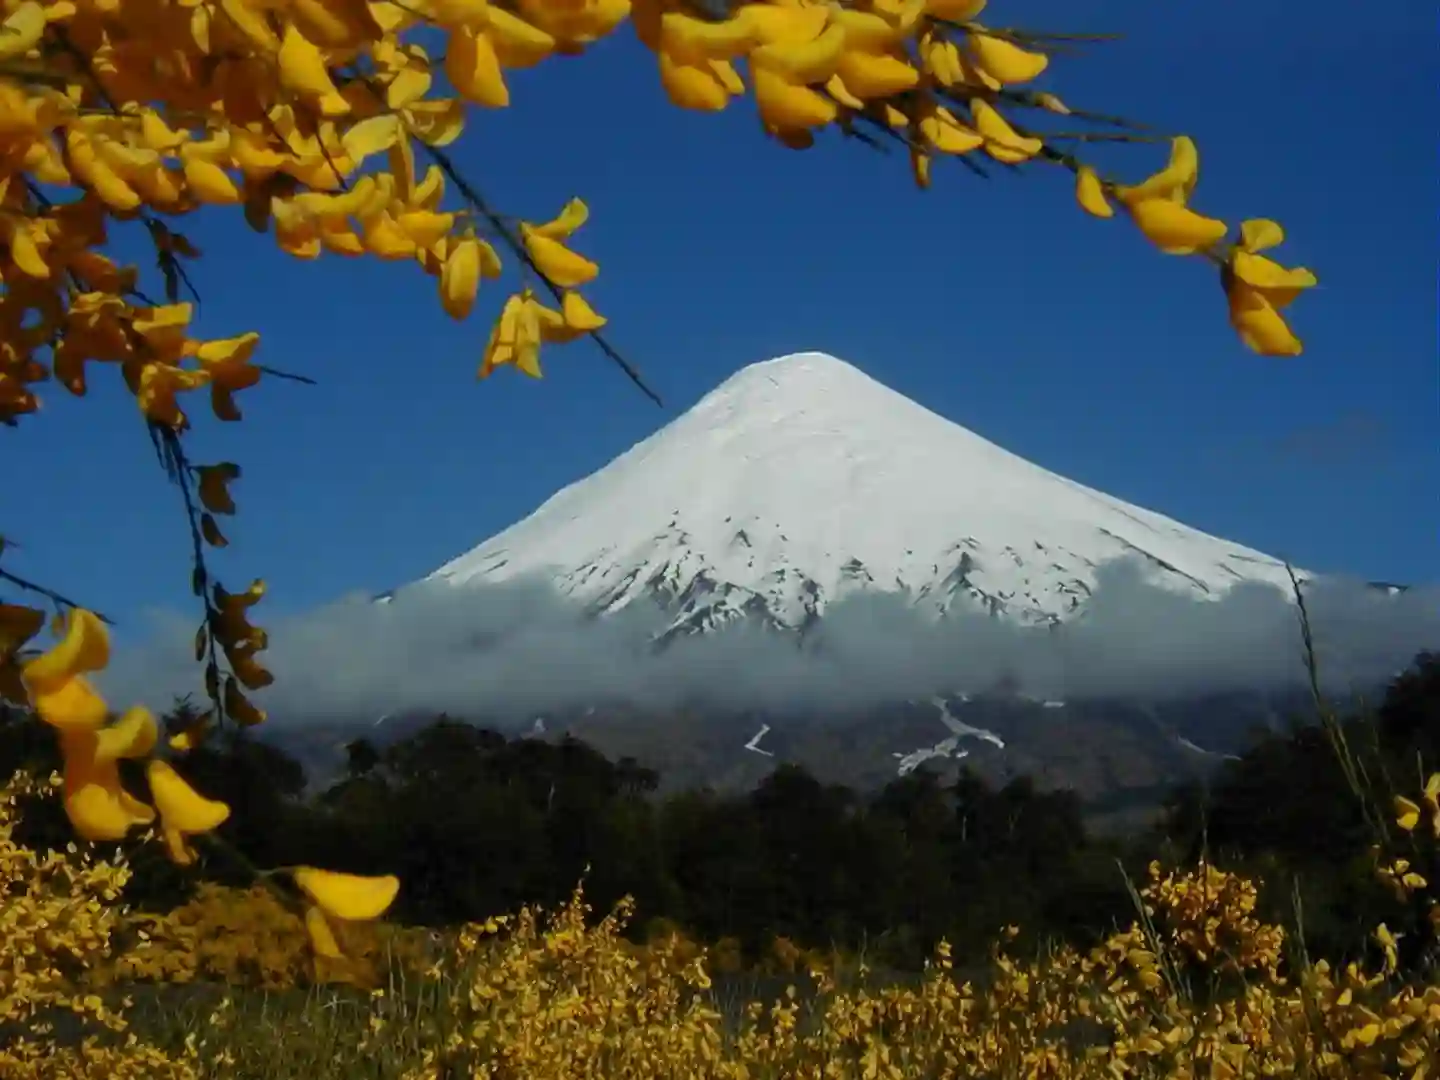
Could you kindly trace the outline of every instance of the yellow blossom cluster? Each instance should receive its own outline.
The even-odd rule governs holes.
[[[1151,881],[1145,892],[1147,916],[1159,916],[1168,929],[1166,944],[1186,962],[1241,973],[1259,970],[1274,975],[1281,962],[1284,943],[1283,928],[1262,924],[1254,914],[1259,895],[1253,882],[1205,863],[1194,873],[1165,873],[1157,862],[1150,867]]]
[[[419,971],[431,953],[428,933],[390,926],[382,922],[328,920],[344,954],[340,957],[317,955],[303,917],[262,883],[241,889],[203,882],[191,900],[164,914],[128,912],[115,928],[119,945],[110,968],[100,977],[107,981],[185,984],[197,981],[219,982],[231,987],[276,990],[330,983],[374,986],[393,965]]]
[[[43,1024],[0,1054],[0,1075],[23,1077],[239,1077],[372,1075],[400,1080],[455,1076],[581,1080],[607,1078],[859,1080],[1028,1076],[1059,1080],[1201,1080],[1298,1076],[1338,1080],[1426,1080],[1440,1056],[1440,988],[1397,971],[1393,935],[1377,927],[1380,965],[1289,964],[1278,956],[1279,929],[1255,920],[1247,883],[1210,867],[1183,874],[1155,867],[1139,893],[1145,917],[1090,949],[1063,948],[1023,960],[998,944],[989,973],[972,981],[957,973],[943,942],[919,983],[875,988],[817,964],[772,1002],[753,1001],[739,1017],[727,1017],[709,977],[710,957],[663,929],[642,949],[623,937],[633,907],[627,902],[597,922],[580,891],[550,914],[533,909],[461,927],[413,986],[399,978],[348,998],[308,997],[287,1017],[279,1000],[254,1017],[236,1006],[238,989],[167,1044],[141,1042],[86,984],[85,971],[115,969],[112,936],[121,918],[109,896],[126,881],[122,862],[99,863],[75,849],[42,859],[13,842],[11,802],[0,801],[0,864],[15,902],[0,951],[0,995],[10,1016],[35,1016],[33,1004],[70,1007],[126,1035],[118,1044],[59,1049]],[[254,896],[239,913],[231,896],[212,889],[171,921],[169,948],[201,950],[203,935],[275,932],[281,916]],[[1191,994],[1181,974],[1245,969],[1219,993]],[[275,1032],[296,1039],[324,1023],[333,1026],[324,1049],[285,1048]],[[204,922],[202,934],[184,939],[173,927]],[[194,966],[167,975],[185,982]]]
[[[115,720],[89,677],[109,664],[110,644],[107,628],[94,613],[76,608],[60,619],[55,646],[25,662],[18,671],[37,717],[56,731],[64,766],[61,796],[66,815],[78,835],[90,841],[123,841],[135,828],[155,825],[172,862],[188,867],[197,861],[191,838],[214,833],[229,817],[229,806],[196,792],[160,751],[159,727],[152,712],[137,705]],[[303,921],[316,954],[332,960],[344,959],[334,931],[337,924],[373,920],[385,912],[398,894],[399,881],[391,875],[372,877],[343,874],[300,865],[284,871],[304,902]],[[241,597],[220,596],[216,606],[234,616],[228,634],[239,635],[248,627],[243,612],[259,595],[259,585]],[[124,785],[118,762],[129,759],[141,762],[151,801],[139,799]],[[193,732],[181,731],[165,742],[172,755],[181,756],[193,745]],[[238,677],[245,678],[247,655],[238,650],[231,659]]]
[[[1295,1076],[1423,1079],[1440,1048],[1440,987],[1405,984],[1352,963],[1339,973],[1323,962],[1288,975],[1278,955],[1279,928],[1254,922],[1239,879],[1212,872],[1163,873],[1156,869],[1141,894],[1150,916],[1088,951],[1065,948],[1024,963],[998,947],[984,986],[959,978],[943,942],[919,986],[842,988],[828,969],[813,969],[808,990],[793,985],[774,1003],[751,1002],[737,1029],[726,1029],[710,991],[705,957],[682,959],[669,947],[679,936],[665,935],[640,952],[620,940],[628,905],[592,926],[581,894],[545,920],[532,910],[462,930],[457,947],[430,975],[445,985],[444,1021],[384,995],[375,1000],[365,1036],[369,1054],[397,1035],[423,1031],[407,1080],[428,1080],[449,1075],[558,1077],[857,1078],[1024,1076],[1073,1080]],[[1248,943],[1248,974],[1225,995],[1199,1000],[1171,976],[1182,966],[1222,972],[1226,947]]]
[[[677,107],[715,112],[750,90],[765,130],[791,147],[809,147],[818,129],[879,129],[909,147],[917,181],[928,185],[931,156],[981,153],[1006,166],[1041,160],[1075,169],[1081,205],[1108,217],[1107,189],[1165,252],[1217,251],[1228,229],[1185,207],[1194,179],[1192,144],[1180,141],[1169,171],[1134,188],[1112,183],[1007,112],[1080,116],[1052,94],[1024,89],[1048,69],[1047,37],[981,24],[987,0],[753,0],[711,11],[670,0],[444,0],[303,0],[279,5],[259,0],[65,0],[4,0],[0,60],[0,264],[0,419],[10,421],[38,407],[32,385],[52,376],[72,393],[85,394],[89,362],[115,363],[148,419],[179,431],[188,424],[176,395],[208,387],[218,419],[239,420],[234,394],[259,382],[253,331],[207,342],[191,334],[192,306],[177,299],[195,245],[163,221],[208,206],[240,206],[248,222],[296,258],[315,259],[326,253],[415,262],[437,279],[442,305],[456,319],[468,316],[480,282],[502,273],[496,243],[509,247],[562,304],[546,308],[529,285],[510,299],[485,351],[480,373],[509,362],[538,375],[534,357],[540,341],[566,341],[605,324],[574,289],[594,279],[599,268],[564,244],[585,213],[578,199],[552,223],[509,228],[463,184],[460,208],[446,193],[459,180],[440,151],[463,132],[466,104],[502,109],[511,102],[505,73],[580,52],[627,21],[656,58],[660,84]],[[1299,351],[1276,312],[1314,278],[1255,261],[1279,235],[1261,227],[1241,236],[1225,264],[1233,318],[1246,342],[1263,353]],[[134,268],[117,266],[104,252],[110,225],[135,221],[148,229],[166,278],[169,303],[146,301]],[[444,35],[443,57],[436,60],[422,31]]]
[[[184,1060],[173,1058],[127,1031],[123,1002],[107,1001],[90,987],[88,976],[111,961],[114,935],[125,915],[116,902],[129,877],[129,870],[118,858],[100,859],[71,843],[66,850],[41,855],[17,842],[15,833],[25,801],[48,796],[63,782],[59,776],[43,779],[18,774],[0,787],[0,984],[0,1075],[10,1080],[196,1080],[197,1074]],[[57,1046],[53,1037],[67,1016],[91,1030],[75,1045]],[[119,1037],[119,1044],[102,1045],[95,1040],[97,1032]]]
[[[1377,874],[1401,902],[1412,902],[1429,888],[1433,879],[1440,874],[1440,771],[1430,775],[1416,800],[1398,794],[1392,799],[1396,825],[1409,839],[1411,847],[1408,853],[1378,859]],[[1440,941],[1440,898],[1425,894],[1424,899],[1427,920],[1434,940]]]

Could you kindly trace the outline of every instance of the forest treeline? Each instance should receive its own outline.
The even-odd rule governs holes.
[[[1294,928],[1312,956],[1341,957],[1381,921],[1402,933],[1402,950],[1411,964],[1432,956],[1435,928],[1378,880],[1371,852],[1376,806],[1388,807],[1393,793],[1413,793],[1440,764],[1440,654],[1421,653],[1373,710],[1268,738],[1206,779],[1171,792],[1157,826],[1128,837],[1090,836],[1074,793],[1040,791],[1025,777],[997,787],[966,771],[953,784],[922,768],[867,795],[820,782],[800,767],[782,764],[751,792],[657,794],[659,776],[630,759],[611,761],[580,741],[510,737],[443,717],[388,748],[355,741],[343,776],[319,793],[307,795],[304,769],[277,748],[243,733],[220,736],[188,757],[187,773],[200,791],[228,802],[236,811],[219,832],[225,846],[207,849],[205,878],[245,884],[248,868],[318,862],[359,873],[396,872],[404,884],[392,916],[405,923],[441,927],[513,910],[526,903],[562,904],[580,879],[597,911],[630,894],[639,906],[638,934],[661,924],[755,960],[777,942],[862,955],[873,964],[912,970],[944,936],[961,959],[979,959],[1002,926],[1018,925],[1031,941],[1092,942],[1135,916],[1127,879],[1142,880],[1147,862],[1209,859],[1259,880],[1267,916]],[[155,845],[131,845],[136,872],[126,898],[136,906],[163,910],[187,898],[196,878],[173,867]],[[0,771],[58,765],[48,731],[12,713],[0,719]],[[42,848],[71,839],[52,802],[26,817],[27,842]]]

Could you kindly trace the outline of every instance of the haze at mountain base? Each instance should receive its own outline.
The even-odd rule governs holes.
[[[269,626],[275,685],[255,697],[283,723],[338,717],[354,719],[409,709],[524,719],[554,709],[617,701],[659,711],[699,702],[724,710],[767,709],[845,712],[909,698],[986,690],[1005,680],[1036,698],[1157,697],[1300,685],[1305,677],[1296,608],[1283,593],[1264,585],[1240,585],[1218,600],[1198,600],[1149,584],[1133,561],[1102,566],[1085,616],[1050,629],[958,610],[937,621],[895,594],[867,592],[834,603],[820,624],[802,637],[775,631],[762,622],[737,621],[710,633],[678,638],[657,651],[654,640],[670,623],[670,613],[647,601],[602,618],[585,614],[547,582],[523,579],[458,589],[432,581],[384,605],[359,596]],[[1414,589],[1394,595],[1357,583],[1322,579],[1306,587],[1324,684],[1336,694],[1387,679],[1421,650],[1440,642],[1440,589]],[[113,699],[167,705],[171,694],[198,689],[199,672],[190,654],[192,616],[158,613],[151,643],[118,651],[104,686]]]

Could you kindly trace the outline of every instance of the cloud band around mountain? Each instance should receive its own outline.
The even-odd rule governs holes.
[[[1042,698],[1131,697],[1166,698],[1243,689],[1277,689],[1304,684],[1305,674],[1296,605],[1282,590],[1244,582],[1217,599],[1198,599],[1147,583],[1140,562],[1123,558],[1102,566],[1081,617],[1055,627],[1029,627],[960,608],[938,622],[895,593],[866,592],[830,604],[816,628],[799,640],[744,622],[653,648],[674,615],[643,601],[597,619],[538,577],[458,587],[441,582],[419,582],[383,605],[359,596],[271,624],[267,661],[278,681],[256,699],[279,723],[374,718],[395,711],[445,711],[465,717],[522,721],[543,713],[587,704],[625,702],[655,710],[696,703],[718,708],[844,712],[933,694],[983,691],[1004,680]],[[1395,593],[1344,580],[1318,579],[1305,588],[1325,688],[1338,695],[1388,679],[1422,649],[1440,647],[1440,588],[1426,587]],[[190,655],[193,614],[153,613],[150,639],[119,648],[103,686],[115,703],[142,701],[163,709],[174,695],[198,689],[200,672]]]

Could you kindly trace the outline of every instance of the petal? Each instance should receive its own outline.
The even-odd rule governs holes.
[[[1242,250],[1234,253],[1231,265],[1235,277],[1246,284],[1264,292],[1268,301],[1278,309],[1289,305],[1300,292],[1317,284],[1318,280],[1312,271],[1306,268],[1287,269],[1267,257]]]
[[[1192,139],[1187,136],[1179,136],[1172,140],[1170,159],[1166,167],[1138,185],[1132,187],[1116,188],[1116,193],[1122,202],[1135,203],[1157,199],[1165,199],[1183,204],[1191,193],[1198,179],[1198,149]]]
[[[709,60],[731,60],[743,56],[757,45],[759,36],[751,20],[743,15],[717,21],[702,19],[677,11],[665,11],[660,18],[659,51],[669,54],[678,62],[698,66]]]
[[[303,866],[292,870],[293,879],[302,892],[327,913],[344,921],[376,919],[390,907],[398,893],[399,879],[393,875],[363,876]]]
[[[557,217],[546,223],[532,227],[532,231],[538,235],[545,236],[555,240],[565,240],[588,221],[589,212],[587,204],[581,198],[572,198],[562,209]]]
[[[598,314],[583,296],[573,291],[569,291],[564,294],[562,301],[562,313],[566,325],[572,329],[583,332],[592,332],[604,326],[608,319]]]
[[[1418,824],[1420,819],[1420,810],[1417,804],[1407,798],[1396,795],[1393,802],[1396,823],[1403,830],[1408,832],[1413,830]]]
[[[196,860],[196,854],[194,850],[186,841],[184,834],[177,829],[167,827],[162,830],[162,837],[169,856],[176,865],[186,867],[193,865]]]
[[[933,111],[921,118],[919,124],[920,133],[926,141],[938,151],[949,154],[965,154],[983,146],[987,140],[981,133],[960,121],[945,107],[935,107]]]
[[[192,835],[209,832],[223,823],[229,816],[229,808],[222,802],[206,798],[198,793],[165,761],[153,760],[148,763],[146,771],[155,805],[164,820],[166,829]]]
[[[1004,84],[1017,84],[1032,80],[1045,71],[1049,61],[1045,54],[1024,49],[1007,40],[982,33],[971,33],[967,38],[967,43],[976,66]]]
[[[198,344],[194,351],[195,358],[206,367],[226,365],[243,365],[248,361],[259,341],[259,334],[253,331],[230,338],[214,340]]]
[[[99,670],[109,663],[109,635],[104,623],[93,613],[76,607],[67,612],[63,637],[54,647],[26,664],[23,673],[27,683],[34,687],[66,678],[73,674]]]
[[[463,320],[468,316],[476,298],[481,276],[481,255],[478,241],[472,237],[462,239],[452,246],[441,269],[439,289],[442,306],[448,315],[457,320]]]
[[[1095,217],[1104,219],[1113,217],[1115,211],[1106,198],[1104,188],[1095,170],[1089,166],[1081,166],[1076,172],[1076,199],[1083,210]]]
[[[33,706],[44,722],[62,730],[75,729],[94,729],[103,724],[108,714],[108,706],[85,677],[76,675],[61,682],[44,684],[44,689],[31,689],[30,693]]]
[[[68,819],[82,838],[94,841],[113,841],[123,839],[132,827],[154,820],[154,811],[123,791],[118,772],[113,762],[99,762],[96,758],[97,739],[94,733],[86,731],[66,731],[61,734],[60,747],[64,762],[64,783],[62,801]]]
[[[721,78],[709,65],[699,66],[680,63],[664,51],[657,56],[661,84],[672,104],[679,108],[697,111],[717,112],[725,108],[732,96]]]
[[[349,128],[342,137],[342,144],[346,156],[359,164],[367,157],[387,150],[397,142],[401,135],[401,129],[398,117],[393,114],[383,114],[360,121]]]
[[[1247,347],[1260,354],[1268,356],[1299,356],[1303,350],[1302,344],[1279,313],[1262,292],[1232,279],[1227,289],[1230,303],[1230,322]]]
[[[822,126],[833,121],[838,114],[838,107],[834,101],[819,94],[808,86],[792,83],[773,71],[761,68],[752,68],[751,74],[756,104],[764,123],[776,129],[803,129]]]
[[[1285,236],[1283,229],[1277,222],[1267,219],[1249,219],[1241,223],[1241,243],[1245,250],[1252,252],[1258,252],[1282,243]]]
[[[976,130],[986,139],[984,151],[997,161],[1008,164],[1020,164],[1038,154],[1043,147],[1043,141],[1039,138],[1022,136],[1013,128],[1001,113],[983,99],[975,98],[969,103]]]
[[[586,284],[599,274],[599,265],[573,251],[560,242],[536,232],[528,226],[522,226],[522,238],[526,249],[537,269],[548,281],[561,288],[573,288]]]
[[[110,762],[120,758],[131,759],[142,757],[149,753],[158,739],[158,725],[153,714],[143,706],[134,706],[113,724],[96,732],[96,741],[95,757],[98,762]]]
[[[487,8],[488,16],[485,32],[490,37],[501,66],[509,68],[524,68],[533,67],[551,55],[558,44],[552,35],[498,5]]]
[[[510,95],[492,39],[483,32],[469,27],[462,27],[452,31],[449,36],[444,63],[446,72],[456,90],[470,102],[490,108],[504,108],[510,104]]]
[[[343,953],[329,924],[321,908],[311,904],[305,911],[304,922],[314,950],[317,955],[329,959],[343,959]]]
[[[1202,216],[1179,203],[1163,198],[1152,198],[1128,204],[1127,208],[1142,233],[1166,254],[1192,254],[1218,243],[1226,235],[1228,228],[1224,222]]]

